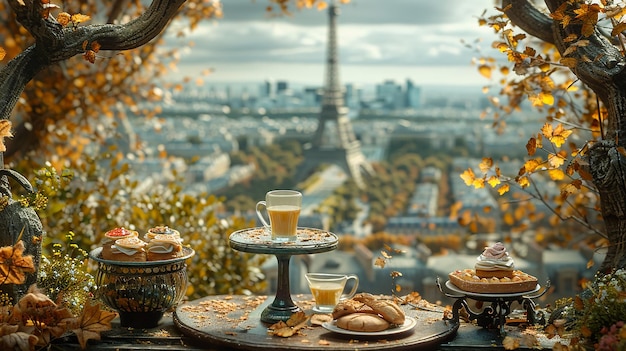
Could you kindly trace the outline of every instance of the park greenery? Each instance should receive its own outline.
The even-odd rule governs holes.
[[[2,267],[11,283],[20,285],[32,272],[47,272],[65,256],[71,268],[83,267],[85,251],[98,244],[107,230],[121,226],[141,230],[163,223],[179,229],[197,253],[189,263],[190,298],[216,294],[251,294],[264,288],[260,267],[266,258],[228,250],[228,234],[251,224],[236,216],[222,217],[220,212],[247,209],[267,188],[307,186],[294,183],[293,176],[302,156],[297,144],[274,145],[265,150],[255,148],[232,156],[235,162],[256,164],[259,176],[221,194],[186,195],[177,181],[139,191],[121,151],[103,141],[122,134],[129,112],[153,119],[160,111],[143,109],[138,102],[162,99],[159,77],[175,62],[179,48],[163,50],[163,35],[173,19],[192,31],[203,20],[222,16],[219,1],[187,0],[154,0],[148,7],[141,1],[112,1],[84,0],[53,2],[46,0],[9,0],[0,2],[0,34],[4,39],[0,53],[0,213],[9,216],[36,210],[45,235],[20,230],[3,233],[13,241],[0,252],[21,266]],[[535,232],[536,240],[545,243],[559,240],[562,245],[585,240],[607,253],[596,278],[585,291],[558,306],[567,323],[550,324],[550,329],[562,335],[573,331],[580,342],[560,347],[574,349],[585,343],[601,347],[605,335],[622,343],[623,314],[606,314],[596,307],[604,297],[615,295],[613,310],[623,312],[623,270],[626,263],[626,226],[625,131],[624,40],[626,6],[622,1],[546,0],[542,10],[531,0],[501,0],[495,14],[484,14],[478,24],[492,27],[497,37],[493,45],[507,57],[506,64],[489,56],[476,59],[478,69],[487,78],[500,74],[493,102],[494,127],[505,128],[508,115],[527,100],[546,114],[546,123],[527,142],[528,157],[517,174],[504,175],[495,160],[485,156],[476,171],[468,169],[461,176],[470,187],[491,187],[503,197],[504,223],[520,232],[532,228],[527,220],[537,213],[536,202],[550,207],[553,217],[540,219],[551,229]],[[393,240],[382,232],[386,218],[404,211],[421,169],[429,165],[445,170],[449,161],[440,154],[429,157],[405,151],[376,166],[376,174],[362,191],[349,181],[319,208],[336,224],[353,218],[356,198],[371,205],[370,221],[376,233],[367,244],[375,248]],[[83,346],[109,327],[111,315],[88,302],[81,311],[69,296],[56,296],[45,275],[40,281],[45,290],[29,289],[23,298],[37,301],[50,317],[44,324],[16,301],[5,301],[0,322],[6,324],[0,345],[30,349],[43,347],[73,327]],[[489,226],[480,216],[456,213],[444,190],[440,204],[443,213],[452,213],[475,233]],[[287,12],[294,8],[327,6],[324,0],[269,0],[268,11]],[[540,183],[555,182],[560,190],[556,196],[547,196]],[[31,247],[44,248],[42,264],[32,259]],[[18,315],[42,328],[33,331],[11,316]],[[24,192],[10,187],[9,177],[25,188]],[[83,323],[95,314],[102,322],[95,325]],[[90,290],[89,275],[80,275],[80,282]],[[32,190],[15,170],[32,180]],[[142,158],[141,150],[131,157]],[[62,320],[72,321],[59,328]]]

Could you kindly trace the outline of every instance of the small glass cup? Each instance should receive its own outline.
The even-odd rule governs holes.
[[[258,217],[266,229],[271,232],[272,240],[279,242],[296,241],[297,237],[297,229],[298,219],[300,214],[302,201],[302,193],[292,190],[274,190],[267,193],[264,201],[259,201],[256,205],[256,212]],[[261,211],[261,207],[265,207],[269,220],[269,224],[265,219]]]
[[[341,301],[349,299],[353,297],[357,291],[359,280],[357,275],[349,275],[326,273],[307,273],[305,275],[310,289],[315,301],[315,306],[312,310],[315,312],[324,313],[331,313],[337,304]],[[348,293],[343,293],[348,280],[354,280],[354,284]]]

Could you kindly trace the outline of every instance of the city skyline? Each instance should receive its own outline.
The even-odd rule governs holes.
[[[421,86],[440,85],[481,86],[491,83],[479,74],[472,60],[483,55],[493,55],[492,50],[481,53],[463,43],[472,43],[490,50],[490,43],[495,37],[490,28],[478,25],[477,19],[485,9],[492,8],[492,3],[485,0],[478,2],[455,2],[448,0],[435,3],[399,0],[386,7],[375,0],[353,0],[341,6],[341,13],[338,19],[338,36],[341,83],[371,84],[389,79],[400,81],[410,79]],[[193,46],[183,49],[178,69],[169,78],[198,77],[200,72],[212,70],[211,75],[202,78],[205,83],[247,83],[268,80],[286,80],[299,84],[322,84],[326,51],[328,18],[327,10],[319,11],[315,9],[295,10],[293,16],[270,17],[265,10],[269,2],[246,0],[223,1],[224,18],[202,24],[182,39],[167,35],[168,45],[183,47],[193,41]]]

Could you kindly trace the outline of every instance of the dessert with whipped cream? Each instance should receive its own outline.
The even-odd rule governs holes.
[[[119,239],[112,245],[108,253],[102,252],[102,256],[104,259],[118,261],[125,261],[142,262],[147,260],[146,250],[143,248],[148,244],[137,237],[126,237],[128,238]]]
[[[488,278],[495,277],[500,278],[507,277],[512,278],[515,267],[513,258],[509,254],[505,246],[500,242],[498,242],[493,245],[485,248],[485,249],[481,255],[477,257],[477,261],[475,265],[475,271],[477,276],[481,278]]]
[[[531,291],[537,288],[537,278],[531,275],[515,269],[513,258],[509,256],[505,246],[499,242],[486,248],[483,252],[477,259],[474,269],[465,269],[459,270],[449,273],[450,282],[463,291],[485,294],[512,293],[518,293]]]
[[[180,257],[183,255],[181,242],[180,238],[173,235],[167,234],[157,234],[151,239],[146,248],[147,256],[147,261],[165,260]]]

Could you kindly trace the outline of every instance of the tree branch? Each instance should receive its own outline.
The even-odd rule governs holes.
[[[502,7],[505,13],[513,23],[530,35],[549,43],[554,44],[553,28],[554,22],[551,18],[539,10],[528,0],[502,0]]]
[[[28,82],[40,71],[51,64],[65,60],[84,52],[83,43],[99,42],[101,50],[127,50],[139,47],[147,43],[159,34],[177,13],[180,7],[186,0],[153,0],[149,8],[140,16],[126,24],[101,24],[64,28],[51,18],[46,19],[42,17],[42,9],[40,0],[25,0],[23,5],[16,0],[9,0],[9,4],[16,14],[18,20],[35,38],[36,43],[10,61],[0,72],[0,119],[8,119],[20,95]]]

